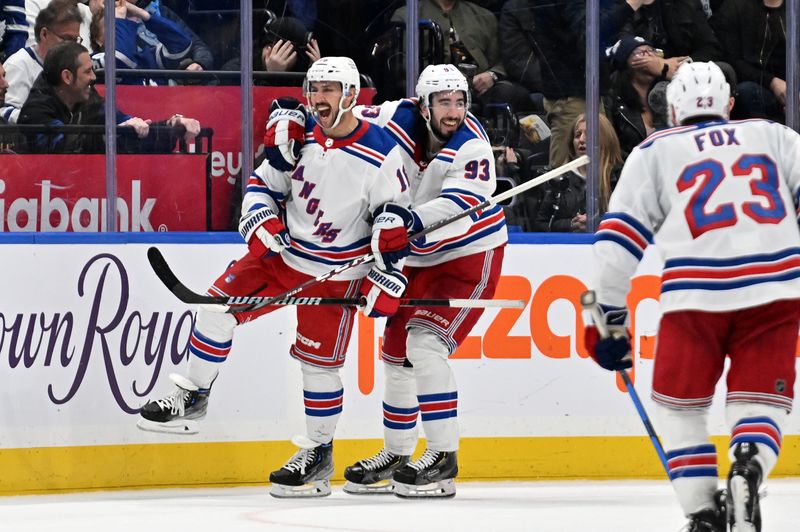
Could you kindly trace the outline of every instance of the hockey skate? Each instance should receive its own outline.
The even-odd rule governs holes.
[[[727,526],[726,506],[725,502],[726,494],[724,490],[717,490],[714,497],[715,504],[715,508],[709,508],[701,510],[689,516],[690,521],[682,530],[686,532],[727,532]]]
[[[323,497],[331,494],[330,480],[333,474],[332,443],[320,444],[311,440],[304,436],[295,436],[291,442],[301,449],[280,469],[271,473],[269,479],[272,484],[270,494],[277,498],[294,498]]]
[[[391,494],[394,490],[392,479],[393,472],[408,463],[411,457],[396,455],[383,448],[379,453],[369,458],[363,459],[345,469],[344,476],[347,481],[343,488],[344,492],[357,495],[364,494]]]
[[[761,532],[761,521],[759,499],[759,489],[762,479],[762,469],[760,465],[755,459],[758,449],[754,443],[746,442],[737,445],[734,451],[735,460],[731,466],[728,478],[728,491],[727,496],[728,518],[731,532]]]
[[[211,385],[207,388],[200,388],[187,378],[177,374],[169,374],[170,378],[177,387],[172,393],[161,399],[146,403],[140,410],[140,418],[137,423],[137,427],[146,431],[161,432],[181,434],[195,434],[200,431],[197,420],[205,418]]]
[[[427,449],[417,461],[410,462],[396,470],[393,475],[396,495],[402,498],[412,498],[453,497],[455,493],[455,479],[458,472],[456,451],[451,452],[437,451]]]

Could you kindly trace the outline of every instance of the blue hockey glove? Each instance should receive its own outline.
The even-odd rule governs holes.
[[[594,323],[585,325],[584,345],[587,351],[595,362],[603,368],[610,371],[626,370],[632,366],[630,334],[627,328],[627,319],[628,313],[627,308],[599,305],[608,331],[608,337],[602,337]]]
[[[410,246],[408,238],[408,231],[413,225],[413,216],[410,210],[398,204],[392,203],[387,203],[375,210],[372,231],[371,248],[378,268],[387,272],[403,269],[400,261],[410,253]]]

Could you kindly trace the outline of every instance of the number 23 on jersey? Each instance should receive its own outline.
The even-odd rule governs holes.
[[[767,223],[776,224],[786,217],[787,210],[779,193],[779,179],[777,166],[773,160],[764,154],[744,154],[732,165],[729,172],[719,160],[708,159],[689,165],[682,171],[677,183],[678,190],[682,192],[694,187],[700,181],[685,210],[685,215],[693,237],[697,238],[705,232],[735,225],[738,221],[737,209],[732,202],[721,204],[711,211],[708,207],[708,203],[723,180],[733,178],[749,179],[751,196],[743,199],[740,204],[742,213],[758,223]]]

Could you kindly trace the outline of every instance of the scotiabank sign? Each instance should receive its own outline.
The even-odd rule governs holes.
[[[0,159],[0,232],[102,232],[107,221],[105,155],[3,155]],[[202,231],[206,229],[206,155],[123,155],[117,157],[117,198],[116,209],[119,230],[125,232],[180,231]]]

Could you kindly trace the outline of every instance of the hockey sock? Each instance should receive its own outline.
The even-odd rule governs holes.
[[[758,450],[754,458],[762,468],[762,481],[767,478],[777,461],[782,442],[781,428],[786,418],[786,411],[780,408],[762,404],[761,403],[728,403],[726,410],[726,416],[731,427],[731,436],[729,454],[731,461],[736,460],[733,453],[736,445],[747,442],[755,444]]]
[[[383,363],[386,380],[383,405],[383,416],[385,447],[388,451],[396,455],[407,456],[412,455],[416,447],[418,439],[417,421],[419,410],[416,394],[416,382],[414,378],[414,369],[385,363]]]
[[[423,428],[427,441],[428,449],[439,451],[457,451],[459,437],[457,418],[457,390],[454,376],[448,362],[449,350],[441,338],[432,332],[416,327],[410,327],[408,331],[407,346],[407,356],[412,365],[417,385],[417,395]]]
[[[687,516],[703,509],[716,507],[714,496],[718,483],[718,470],[716,449],[709,439],[707,424],[707,409],[672,409],[656,403],[653,412],[659,423],[659,434],[666,452],[670,479],[682,509]]]
[[[301,362],[301,368],[303,379],[303,394],[308,438],[318,443],[325,444],[332,442],[337,422],[342,411],[343,397],[343,388],[338,368],[334,369],[322,368]]]
[[[233,330],[237,324],[235,318],[230,314],[208,309],[202,306],[198,310],[195,325],[190,339],[188,373],[189,379],[201,388],[208,388],[218,373],[221,363],[225,361],[232,345]]]

